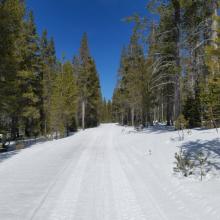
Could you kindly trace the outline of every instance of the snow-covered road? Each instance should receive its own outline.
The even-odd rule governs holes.
[[[0,161],[0,220],[27,220],[31,219],[44,220],[216,220],[220,219],[220,182],[218,178],[208,181],[201,182],[197,181],[180,180],[172,175],[172,169],[176,144],[172,139],[173,132],[152,132],[140,134],[127,132],[132,128],[125,128],[112,124],[106,124],[97,128],[85,130],[65,139],[39,144],[8,156],[10,158]],[[200,137],[198,132],[196,138]],[[153,151],[151,156],[149,150]],[[212,139],[212,134],[208,136]]]

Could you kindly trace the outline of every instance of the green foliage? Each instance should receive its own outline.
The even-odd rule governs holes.
[[[175,162],[174,172],[181,173],[183,176],[187,177],[189,176],[198,173],[195,171],[199,171],[200,180],[202,181],[204,176],[206,175],[207,170],[207,166],[209,163],[208,159],[208,155],[204,155],[203,151],[194,152],[196,153],[190,155],[190,154],[185,151],[181,148],[179,152],[177,153],[175,153]]]
[[[200,173],[200,179],[202,182],[203,176],[207,175],[206,174],[205,167],[208,163],[208,156],[204,156],[206,155],[201,151],[197,154],[196,160],[197,159],[199,163]]]
[[[185,102],[185,103],[183,107],[183,114],[187,121],[188,121],[190,129],[191,128],[200,127],[201,125],[201,106],[200,99],[201,98],[197,97],[192,98],[194,97],[189,96]]]
[[[183,114],[180,114],[176,120],[175,123],[175,129],[179,131],[178,132],[180,140],[183,140],[184,138],[184,129],[188,128],[189,124],[187,120],[185,118]]]
[[[47,35],[47,31],[45,30],[42,35],[41,39],[40,40],[40,54],[41,74],[41,89],[42,87],[41,95],[42,93],[41,102],[41,130],[44,135],[47,135],[51,132],[50,127],[51,129],[50,121],[51,115],[50,117],[51,111],[51,103],[52,89],[54,81],[56,76],[57,68],[57,62],[55,52],[55,48],[53,39],[48,40]]]
[[[44,31],[41,38],[39,38],[34,20],[33,13],[25,10],[25,5],[23,1],[15,0],[0,1],[0,30],[1,28],[0,40],[0,133],[4,135],[9,135],[11,139],[17,139],[21,136],[31,137],[38,136],[42,134],[48,136],[55,133],[60,136],[68,135],[69,132],[77,129],[77,125],[78,103],[84,99],[86,100],[86,127],[98,126],[100,120],[101,96],[99,78],[94,60],[90,56],[86,35],[83,36],[82,45],[80,51],[80,58],[78,64],[73,66],[69,61],[61,64],[57,61],[54,42],[53,38],[48,39],[46,30]]]
[[[175,129],[178,130],[182,130],[187,128],[188,126],[188,122],[185,118],[183,114],[180,114],[175,122]]]
[[[112,122],[112,103],[109,99],[109,101],[106,101],[105,98],[102,102],[101,107],[101,122],[104,123],[108,123]]]
[[[130,124],[143,124],[145,127],[146,123],[153,125],[153,120],[158,121],[164,120],[166,115],[167,125],[170,125],[174,117],[173,108],[174,110],[174,103],[177,110],[180,109],[179,102],[180,104],[179,84],[180,74],[181,69],[179,64],[178,41],[179,41],[178,22],[176,14],[179,10],[174,7],[173,1],[167,1],[166,3],[162,1],[151,1],[150,3],[159,14],[160,16],[160,21],[158,25],[152,22],[149,29],[146,32],[146,25],[140,25],[140,24],[145,24],[145,19],[134,18],[135,23],[130,42],[127,48],[122,51],[121,62],[119,70],[119,78],[115,94],[114,95],[113,106],[117,106],[117,115],[119,115],[120,122]],[[147,44],[147,53],[145,54],[145,43]],[[142,42],[143,39],[148,40],[143,43]],[[120,103],[114,103],[114,100],[118,102]],[[150,34],[146,37],[146,33]]]
[[[76,80],[73,74],[73,70],[72,65],[69,61],[64,64],[62,64],[60,72],[57,75],[54,81],[53,85],[51,101],[50,123],[51,129],[52,132],[56,132],[56,134],[62,137],[68,135],[69,129],[73,124],[75,120],[76,111],[77,107],[77,93]]]
[[[98,125],[100,121],[101,111],[101,94],[99,78],[96,67],[95,62],[91,56],[89,50],[87,36],[88,35],[84,34],[81,42],[80,53],[79,57],[75,59],[74,67],[73,67],[77,77],[78,92],[79,100],[78,118],[81,122],[81,126],[83,127],[83,120],[84,122],[85,127],[94,127]],[[85,105],[85,114],[83,119],[82,106],[84,103]]]
[[[190,161],[189,155],[185,154],[187,153],[182,150],[182,149],[182,147],[178,153],[175,153],[175,160],[176,158],[175,164],[176,166],[174,168],[174,172],[180,173],[184,176],[187,177],[193,174],[194,164],[191,160]]]
[[[145,118],[146,120],[145,113],[144,105],[145,99],[145,88],[147,84],[145,84],[145,76],[146,72],[144,70],[145,64],[144,51],[142,46],[140,43],[140,38],[138,28],[136,23],[128,47],[122,50],[120,66],[118,73],[118,84],[113,97],[113,110],[118,112],[113,113],[119,118],[121,123],[132,124],[132,125],[140,123],[145,124]]]
[[[16,81],[17,72],[19,68],[19,62],[21,58],[19,51],[20,47],[19,42],[21,38],[24,12],[23,4],[21,4],[19,0],[9,0],[5,1],[0,1],[0,28],[1,32],[0,37],[0,90],[0,129],[5,133],[11,132],[14,139],[14,132],[17,122],[15,115],[19,107],[17,102],[18,92],[17,79]]]
[[[167,121],[167,125],[172,125],[173,120],[176,120],[176,129],[182,130],[189,121],[189,127],[200,127],[202,121],[217,128],[220,123],[220,82],[219,59],[220,55],[219,44],[219,19],[217,15],[219,1],[211,1],[153,0],[149,1],[149,9],[159,15],[158,23],[142,18],[136,14],[126,20],[135,22],[129,44],[122,51],[117,85],[114,91],[112,102],[102,101],[99,78],[94,60],[90,54],[87,35],[83,35],[78,56],[74,57],[73,65],[69,62],[60,64],[56,57],[55,47],[53,38],[48,39],[46,30],[39,39],[34,20],[33,13],[26,11],[24,2],[17,0],[5,0],[0,2],[0,115],[0,133],[10,135],[11,139],[19,138],[21,134],[27,136],[48,135],[54,132],[62,136],[68,135],[68,131],[75,130],[78,125],[82,127],[95,127],[101,122],[117,121],[123,124],[140,125],[153,124],[153,121]]]
[[[202,84],[202,89],[201,98],[204,105],[205,113],[206,118],[207,116],[207,120],[211,121],[213,127],[217,128],[220,124],[220,67],[219,69],[220,61],[220,48],[219,50],[220,42],[220,29],[219,27],[220,17],[215,17],[218,26],[218,30],[216,30],[216,37],[210,46],[207,46],[206,49],[205,53],[206,63],[208,67],[209,72],[206,78],[206,82]]]
[[[19,96],[17,100],[19,104],[18,117],[19,117],[18,124],[19,122],[19,127],[24,129],[26,137],[30,137],[40,135],[41,132],[40,127],[40,114],[41,80],[40,75],[39,54],[40,52],[38,42],[38,36],[35,25],[34,21],[33,12],[29,12],[27,19],[23,23],[22,36],[20,40],[20,53],[22,58],[19,64],[19,69],[17,73],[18,86],[18,90]]]

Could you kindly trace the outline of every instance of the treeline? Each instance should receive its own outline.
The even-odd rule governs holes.
[[[220,126],[220,28],[220,19],[218,15],[219,4],[219,0],[189,0],[185,1],[179,0],[151,0],[148,5],[148,9],[150,13],[154,14],[155,21],[135,15],[126,20],[135,22],[129,45],[123,48],[121,56],[121,62],[118,75],[118,82],[114,92],[112,105],[113,119],[123,124],[129,124],[134,125],[141,124],[145,126],[154,124],[152,122],[166,122],[167,125],[171,125],[179,118],[184,116],[187,121],[189,127],[205,126],[206,127],[215,127]]]
[[[36,29],[33,13],[26,10],[24,2],[17,0],[0,0],[0,130],[1,138],[6,139],[15,140],[22,137],[51,136],[63,137],[80,127],[84,128],[97,126],[100,122],[101,117],[100,106],[102,105],[99,78],[94,60],[90,55],[86,33],[83,36],[79,53],[75,56],[72,61],[66,61],[64,57],[59,61],[56,56],[55,47],[53,38],[48,38],[46,29],[40,37]]]
[[[102,101],[101,110],[101,122],[104,123],[109,123],[113,122],[112,111],[112,104],[111,100],[106,101],[105,97]]]

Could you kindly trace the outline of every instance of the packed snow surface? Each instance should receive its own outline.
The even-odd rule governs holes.
[[[215,130],[194,130],[185,134],[184,140],[180,140],[178,132],[169,130],[162,127],[152,128],[137,132],[130,127],[123,127],[113,124],[106,124],[93,129],[83,130],[70,137],[59,140],[42,143],[23,150],[0,155],[0,220],[27,220],[31,219],[44,220],[216,220],[220,219],[220,138]],[[174,155],[181,145],[188,152],[201,149],[209,154],[209,170],[202,183],[197,175],[186,178],[173,174],[174,160]]]

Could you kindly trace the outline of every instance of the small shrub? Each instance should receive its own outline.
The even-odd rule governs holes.
[[[176,121],[175,122],[175,129],[178,130],[178,133],[181,141],[182,140],[184,139],[184,128],[185,130],[188,126],[188,122],[185,118],[184,115],[180,114]],[[181,131],[181,135],[180,133]]]
[[[178,153],[175,153],[175,160],[176,158],[175,164],[176,166],[174,168],[174,172],[177,172],[182,174],[183,176],[188,177],[188,176],[193,174],[194,163],[190,160],[189,156],[182,150],[182,147]]]
[[[197,154],[196,158],[199,163],[200,173],[200,178],[202,182],[203,176],[207,175],[206,174],[205,166],[209,163],[208,161],[208,157],[207,155],[203,155],[205,154],[201,151]]]

